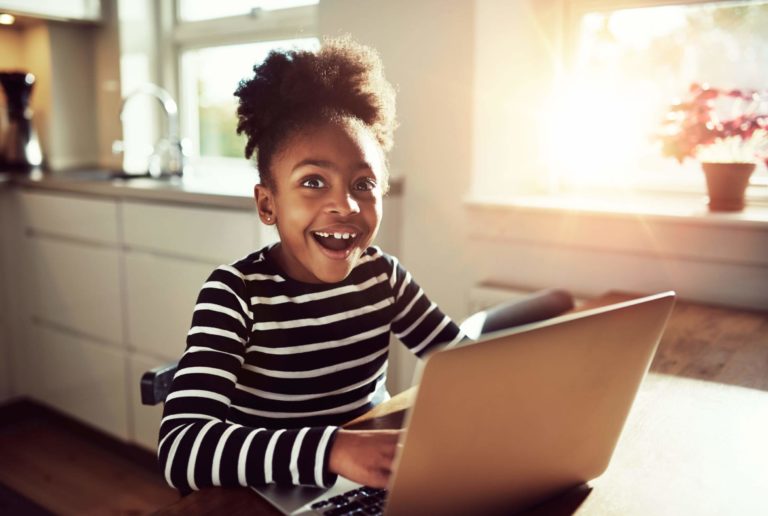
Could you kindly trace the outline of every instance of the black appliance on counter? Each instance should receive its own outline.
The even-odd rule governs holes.
[[[26,172],[42,165],[43,158],[38,136],[32,121],[32,111],[28,103],[36,80],[33,74],[21,71],[0,72],[0,83],[5,94],[7,109],[7,123],[0,125],[0,171],[15,171]]]

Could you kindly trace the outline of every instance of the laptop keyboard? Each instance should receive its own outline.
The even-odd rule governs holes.
[[[387,490],[367,487],[360,488],[351,490],[339,495],[315,503],[310,507],[316,512],[325,516],[332,516],[353,515],[357,516],[370,515],[379,515],[383,514],[384,502],[387,494]]]

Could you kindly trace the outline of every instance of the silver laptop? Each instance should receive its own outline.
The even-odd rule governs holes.
[[[406,417],[406,431],[387,491],[369,489],[342,478],[329,490],[305,487],[267,486],[254,489],[285,514],[344,514],[343,506],[367,508],[358,514],[374,514],[380,504],[387,515],[462,514],[508,514],[531,506],[563,491],[593,479],[605,472],[641,382],[649,368],[674,303],[675,292],[664,293],[563,316],[491,334],[477,341],[436,352],[425,363],[414,404]]]

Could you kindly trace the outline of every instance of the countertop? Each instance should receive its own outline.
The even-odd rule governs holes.
[[[148,178],[112,179],[109,171],[94,169],[83,169],[63,172],[41,172],[0,174],[0,183],[3,187],[16,186],[24,189],[47,190],[67,193],[124,199],[155,201],[236,209],[253,209],[253,187],[257,180],[256,176],[250,180],[240,177],[225,181],[208,178],[176,178],[159,180]]]
[[[183,178],[159,179],[146,178],[114,179],[109,171],[86,168],[63,172],[0,173],[0,188],[19,187],[24,189],[47,190],[69,193],[124,199],[164,202],[221,208],[248,210],[254,209],[253,188],[258,180],[256,173],[251,177],[244,174],[232,175],[228,177],[209,175],[187,176]],[[402,194],[403,182],[402,178],[390,178],[390,197]]]

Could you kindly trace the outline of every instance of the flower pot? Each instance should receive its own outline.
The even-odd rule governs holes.
[[[741,211],[745,205],[745,193],[751,175],[755,168],[755,163],[701,163],[705,175],[709,200],[708,204],[710,211]]]

